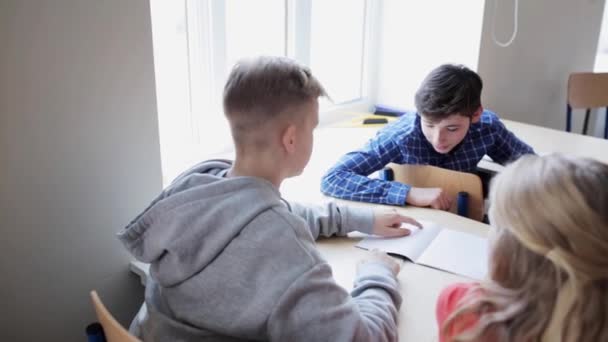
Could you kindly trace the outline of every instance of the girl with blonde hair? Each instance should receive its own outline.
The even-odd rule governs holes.
[[[453,285],[443,290],[436,305],[441,341],[608,341],[608,165],[590,159],[569,157],[555,154],[542,157],[527,155],[509,166],[493,180],[490,195],[492,205],[489,213],[492,226],[489,278],[479,283]]]

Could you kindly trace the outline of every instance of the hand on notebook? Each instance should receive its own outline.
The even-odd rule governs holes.
[[[425,207],[429,207],[436,209],[445,210],[449,210],[452,204],[452,200],[444,190],[440,188],[420,188],[412,187],[409,192],[406,199],[406,203],[416,206]]]
[[[396,237],[405,236],[410,234],[410,230],[401,227],[403,223],[411,224],[417,227],[422,228],[421,224],[412,218],[400,214],[394,209],[379,208],[374,211],[374,221],[373,234],[385,237]]]
[[[393,258],[388,255],[388,254],[377,249],[370,250],[370,255],[364,259],[359,261],[359,266],[368,262],[379,262],[389,267],[395,277],[399,273],[400,269],[400,264]]]

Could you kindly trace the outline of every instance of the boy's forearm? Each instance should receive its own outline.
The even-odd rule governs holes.
[[[398,336],[397,325],[398,308],[401,301],[397,282],[389,269],[376,263],[372,263],[357,279],[358,285],[350,296],[333,281],[330,268],[326,265],[316,266],[291,285],[281,297],[277,305],[270,315],[268,328],[270,340],[308,341],[315,340],[350,341],[397,341]]]
[[[363,320],[370,329],[369,333],[376,339],[384,338],[390,341],[396,341],[398,337],[397,330],[397,321],[398,313],[402,300],[397,279],[385,265],[373,262],[369,262],[359,266],[353,290],[351,291],[351,295],[359,308]]]
[[[354,298],[365,297],[365,292],[371,289],[375,289],[382,290],[383,295],[387,295],[395,306],[397,310],[401,307],[402,299],[399,289],[398,281],[389,268],[384,264],[376,262],[367,262],[358,266],[354,287],[351,294]]]
[[[322,192],[329,196],[350,200],[383,204],[400,205],[405,204],[405,191],[402,186],[395,186],[384,180],[368,178],[371,174],[384,168],[387,164],[396,160],[400,154],[399,146],[392,140],[376,138],[372,140],[361,150],[348,153],[341,158],[322,178],[321,187]]]
[[[321,190],[325,195],[347,200],[372,203],[403,206],[405,205],[407,195],[411,187],[409,185],[392,181],[387,181],[379,179],[372,179],[368,177],[358,175],[351,172],[343,171],[339,171],[329,174],[323,179]]]
[[[343,236],[352,231],[357,231],[369,234],[372,232],[374,216],[372,209],[368,208],[360,208],[344,206],[344,205],[339,206],[334,202],[329,202],[324,205],[306,206],[295,203],[291,203],[292,212],[305,220],[311,231],[312,236],[316,239],[320,236],[328,237],[334,235]]]

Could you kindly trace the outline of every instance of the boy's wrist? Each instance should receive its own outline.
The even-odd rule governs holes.
[[[408,200],[410,198],[410,194],[412,187],[410,186],[406,186],[406,191],[405,189],[404,195],[401,206],[405,206],[409,203]]]
[[[388,263],[378,260],[369,259],[361,260],[357,266],[357,276],[377,275],[386,276],[393,278],[396,278],[396,274]]]
[[[343,215],[343,227],[347,227],[347,232],[356,231],[363,233],[370,234],[372,233],[374,225],[374,213],[371,208],[363,207],[357,207],[341,206],[340,210],[344,211],[345,215]]]
[[[408,185],[394,181],[391,181],[385,197],[386,200],[386,204],[392,205],[403,206],[407,203],[407,198],[411,187]]]

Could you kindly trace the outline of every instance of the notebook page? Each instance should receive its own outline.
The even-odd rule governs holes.
[[[487,238],[482,237],[471,234],[443,228],[419,258],[417,263],[432,267],[478,280],[483,279],[487,273],[489,253],[488,242]]]
[[[385,238],[373,236],[366,237],[355,246],[364,249],[378,249],[385,252],[403,256],[415,262],[441,230],[436,224],[426,221],[418,221],[424,226],[423,230],[408,224],[402,226],[410,229],[412,233],[408,236],[397,238]]]

